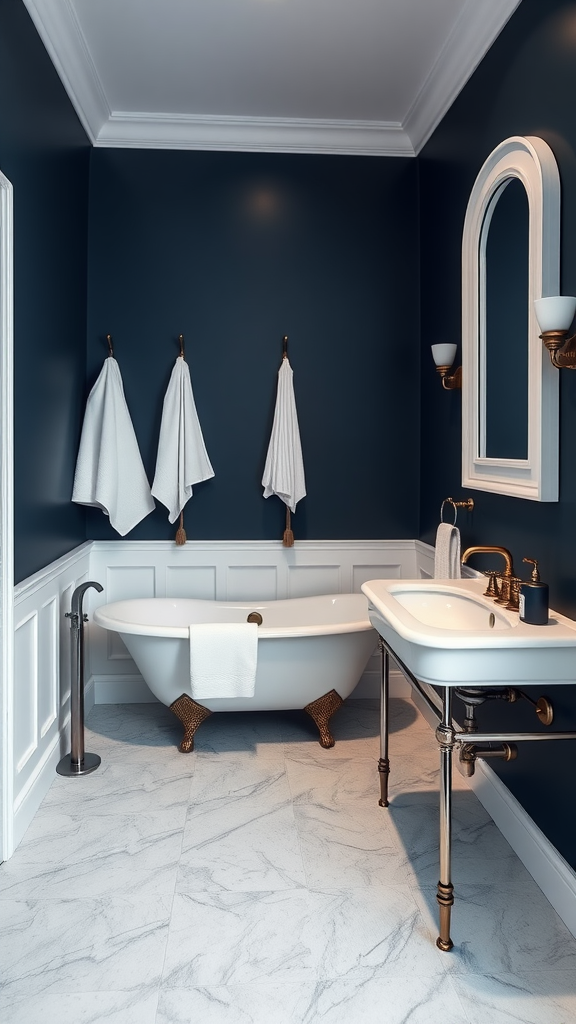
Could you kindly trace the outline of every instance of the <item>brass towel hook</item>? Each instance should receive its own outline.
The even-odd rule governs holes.
[[[180,357],[184,359],[184,341],[183,334],[179,334],[178,339],[177,339],[179,343],[180,347]]]
[[[282,357],[283,359],[287,358],[287,351],[288,337],[286,334],[282,339],[283,353]]]
[[[109,352],[109,356],[113,358],[114,358],[114,354],[112,342],[112,336],[109,334],[107,334],[106,338],[108,346]]]

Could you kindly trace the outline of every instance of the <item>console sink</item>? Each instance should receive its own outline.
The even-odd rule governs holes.
[[[370,621],[393,651],[418,680],[436,685],[464,686],[485,686],[532,685],[572,683],[576,682],[576,622],[552,611],[547,626],[534,626],[520,621],[518,613],[508,611],[482,595],[487,583],[484,578],[453,580],[374,580],[363,584],[362,590],[368,599]]]

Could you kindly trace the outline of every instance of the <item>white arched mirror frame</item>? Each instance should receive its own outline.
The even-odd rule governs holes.
[[[516,136],[506,140],[494,149],[479,172],[468,202],[462,245],[462,485],[467,487],[541,501],[558,501],[558,375],[540,338],[532,300],[543,296],[559,294],[560,240],[560,182],[557,164],[550,148],[541,138]],[[497,197],[511,178],[520,179],[527,193],[529,216],[528,300],[528,414],[526,459],[486,457],[486,343],[485,328],[486,238]],[[510,415],[514,413],[512,397]]]
[[[2,716],[0,742],[2,781],[0,817],[0,857],[6,859],[13,851],[13,758],[12,754],[13,702],[13,597],[14,593],[13,572],[13,212],[12,185],[0,171],[0,651],[0,707]]]

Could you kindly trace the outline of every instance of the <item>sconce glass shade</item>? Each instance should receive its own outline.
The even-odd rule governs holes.
[[[534,308],[541,332],[552,331],[567,331],[572,323],[576,310],[576,297],[570,296],[551,296],[534,300]]]
[[[433,358],[436,366],[451,366],[455,357],[457,345],[453,343],[439,343],[431,346]]]

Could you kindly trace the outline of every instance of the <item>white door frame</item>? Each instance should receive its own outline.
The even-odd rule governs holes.
[[[12,185],[0,171],[0,703],[1,717],[0,740],[1,799],[0,808],[0,859],[7,859],[13,851],[13,698],[14,676],[13,669],[14,653],[13,615],[14,599],[14,531],[13,426],[13,200]]]

